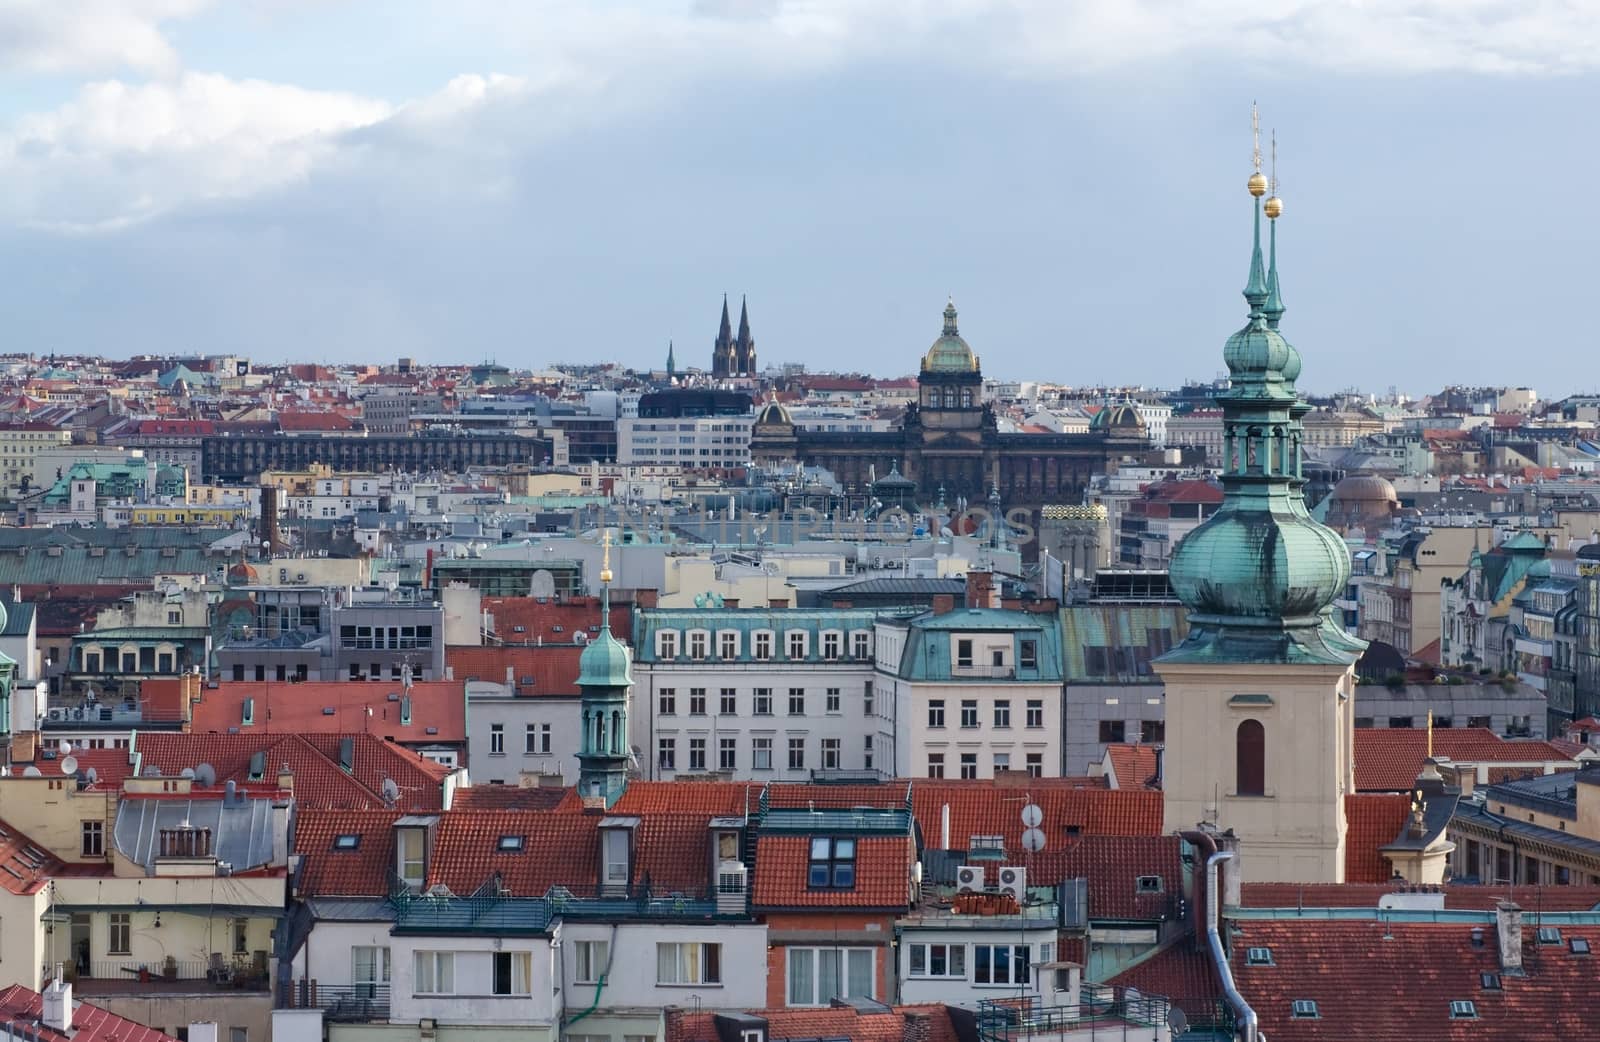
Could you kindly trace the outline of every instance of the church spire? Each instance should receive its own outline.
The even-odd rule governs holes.
[[[1259,138],[1259,111],[1252,105],[1253,162],[1254,170],[1247,183],[1249,193],[1254,199],[1254,214],[1253,247],[1249,276],[1243,293],[1251,308],[1251,314],[1261,311],[1267,299],[1268,291],[1263,262],[1260,231],[1261,206],[1260,199],[1268,190],[1268,181],[1261,169],[1261,154]]]
[[[583,797],[600,797],[608,808],[620,797],[626,785],[631,761],[627,723],[628,695],[631,684],[631,656],[627,648],[611,633],[609,588],[613,577],[610,565],[611,529],[602,529],[603,557],[599,576],[601,592],[600,632],[590,640],[579,657],[580,673],[577,683],[581,692],[580,707],[582,730],[579,745],[579,794]]]
[[[746,299],[741,296],[741,314],[735,347],[736,365],[740,373],[753,375],[755,370],[755,347],[750,328]]]
[[[726,294],[724,294],[719,331],[713,350],[712,371],[713,379],[728,376],[732,372],[733,350],[733,338]]]
[[[1276,143],[1274,130],[1271,139],[1271,160],[1270,193],[1262,208],[1269,221],[1269,260],[1267,278],[1268,295],[1262,310],[1270,329],[1277,330],[1285,309],[1279,288],[1276,254],[1276,221],[1283,211],[1283,204],[1278,195],[1278,180],[1276,176]]]
[[[669,379],[676,375],[676,371],[673,342],[669,339],[669,348],[666,361],[666,373]]]

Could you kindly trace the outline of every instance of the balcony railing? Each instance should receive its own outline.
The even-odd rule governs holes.
[[[82,994],[133,994],[149,990],[237,990],[266,991],[269,986],[268,976],[254,961],[226,960],[219,956],[210,961],[144,960],[94,960],[88,963],[69,963],[62,967]],[[41,967],[40,981],[48,981],[55,973],[55,965],[47,964]]]
[[[997,666],[993,665],[964,663],[959,661],[952,667],[952,675],[963,677],[998,679],[1013,679],[1017,670],[1014,666],[1006,665]]]
[[[280,997],[279,1008],[292,1009],[321,1009],[325,1020],[339,1022],[358,1022],[388,1020],[390,1008],[390,986],[384,984],[324,985],[313,979],[298,979],[288,983]]]

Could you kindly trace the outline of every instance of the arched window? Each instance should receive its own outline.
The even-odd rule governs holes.
[[[946,408],[953,408],[956,404],[956,393],[954,388],[946,387],[943,391],[943,403]]]
[[[1236,794],[1243,796],[1265,796],[1265,735],[1262,723],[1254,719],[1248,719],[1239,724],[1236,733]]]

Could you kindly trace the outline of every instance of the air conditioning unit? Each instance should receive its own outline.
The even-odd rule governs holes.
[[[743,914],[746,910],[746,900],[748,869],[746,865],[738,861],[725,861],[720,863],[717,875],[717,905],[719,914]]]
[[[1004,866],[999,869],[999,882],[1001,890],[1012,894],[1020,907],[1025,903],[1026,893],[1026,868],[1011,866]]]
[[[957,893],[980,892],[984,891],[984,884],[985,874],[983,866],[971,866],[964,865],[957,868]]]

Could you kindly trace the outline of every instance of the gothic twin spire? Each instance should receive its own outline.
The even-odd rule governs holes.
[[[714,344],[712,373],[713,377],[754,376],[757,368],[755,342],[751,334],[746,301],[741,297],[741,313],[737,337],[733,336],[727,298],[725,294],[722,308],[719,334]]]

